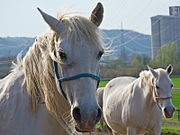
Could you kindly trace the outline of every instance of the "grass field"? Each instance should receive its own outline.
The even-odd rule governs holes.
[[[171,78],[172,81],[174,86],[172,87],[175,88],[180,88],[180,78]]]
[[[173,91],[172,94],[173,96],[172,100],[173,104],[176,108],[180,108],[180,91]]]
[[[175,77],[171,78],[171,79],[173,83],[173,88],[180,88],[180,76],[179,78]],[[104,87],[106,85],[108,81],[101,81],[99,87]]]
[[[180,126],[178,125],[172,125],[162,124],[162,127],[161,132],[166,133],[170,132],[173,133],[180,134]]]
[[[105,87],[105,85],[109,82],[107,81],[101,81],[99,85],[99,87]]]

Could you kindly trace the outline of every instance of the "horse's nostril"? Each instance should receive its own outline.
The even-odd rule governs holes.
[[[80,109],[77,107],[74,108],[72,113],[75,120],[77,121],[81,121],[81,116]]]
[[[167,108],[164,108],[164,112],[167,113]]]
[[[98,108],[98,114],[97,112],[96,122],[97,122],[101,119],[102,113],[102,112],[100,108]]]

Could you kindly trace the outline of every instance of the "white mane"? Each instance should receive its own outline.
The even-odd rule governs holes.
[[[16,62],[13,61],[11,67],[11,72],[16,72],[16,71],[21,69],[22,67],[23,69],[23,61],[22,56],[22,52],[21,52],[17,55],[16,60]]]
[[[153,86],[154,88],[154,80],[155,78],[150,71],[144,70],[145,71],[141,71],[139,75],[139,76],[141,80],[141,84],[140,82],[141,86],[144,85],[148,85],[151,91]],[[163,68],[159,68],[155,70],[159,75],[157,76],[161,76],[163,78],[169,77],[166,71],[167,70],[161,69]]]
[[[153,75],[152,75],[150,71],[144,70],[145,71],[141,71],[139,75],[140,81],[140,86],[142,87],[146,85],[148,85],[148,87],[150,88],[150,92],[153,88],[154,84],[153,83],[154,81],[153,80],[155,79]]]

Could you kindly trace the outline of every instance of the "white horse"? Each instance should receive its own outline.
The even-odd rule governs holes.
[[[168,118],[172,117],[173,113],[175,110],[171,101],[172,95],[172,87],[173,85],[169,77],[173,69],[171,65],[169,65],[166,70],[160,68],[155,70],[149,67],[149,71],[142,71],[139,78],[127,77],[119,77],[112,80],[106,85],[104,89],[103,100],[103,113],[105,121],[112,130],[114,135],[124,134],[131,135],[141,134],[148,133],[151,135],[160,135],[161,131],[161,124],[162,112],[164,117]]]
[[[103,108],[103,95],[104,87],[100,87],[99,89],[98,87],[96,94],[98,103],[101,108]],[[105,135],[108,130],[109,134],[113,133],[111,131],[111,130],[108,125],[106,125],[106,129],[105,130],[104,124],[105,120],[104,122],[104,117],[102,116],[100,120],[100,126],[102,131],[102,135]]]
[[[70,16],[66,13],[58,16],[57,19],[49,15],[38,9],[46,23],[48,24],[51,30],[41,36],[37,37],[33,45],[29,50],[23,60],[19,59],[18,64],[16,64],[12,72],[6,77],[0,81],[0,135],[51,135],[80,134],[74,130],[75,128],[80,132],[92,131],[95,125],[101,117],[101,109],[97,103],[96,96],[97,83],[99,82],[99,60],[104,51],[103,43],[100,32],[98,28],[103,18],[103,7],[101,3],[98,3],[91,15],[90,20],[80,16]]]

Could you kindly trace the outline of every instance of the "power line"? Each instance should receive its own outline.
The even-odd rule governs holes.
[[[158,20],[152,24],[152,26],[156,24],[157,22],[158,24],[158,21],[163,17],[159,18],[159,20]],[[122,34],[118,34],[117,36],[112,39],[116,39],[120,37],[119,36]],[[161,8],[157,9],[159,10],[162,9],[162,6],[163,8],[166,3],[165,3],[163,4],[162,4]],[[130,31],[125,34],[123,35],[125,36],[130,33]],[[140,14],[141,14],[143,10],[139,13]],[[153,2],[151,0],[148,2]],[[139,24],[142,26],[141,24],[143,23]],[[135,37],[138,38],[138,36]],[[133,24],[132,22],[131,25]],[[140,33],[139,36],[141,35]],[[133,22],[135,22],[134,20]],[[170,1],[171,0],[169,0],[169,1]],[[148,4],[147,3],[147,5],[148,5]],[[139,25],[138,24],[138,26],[139,26]],[[133,37],[133,39],[134,39],[134,38]],[[124,45],[124,44],[123,43],[123,45]]]

